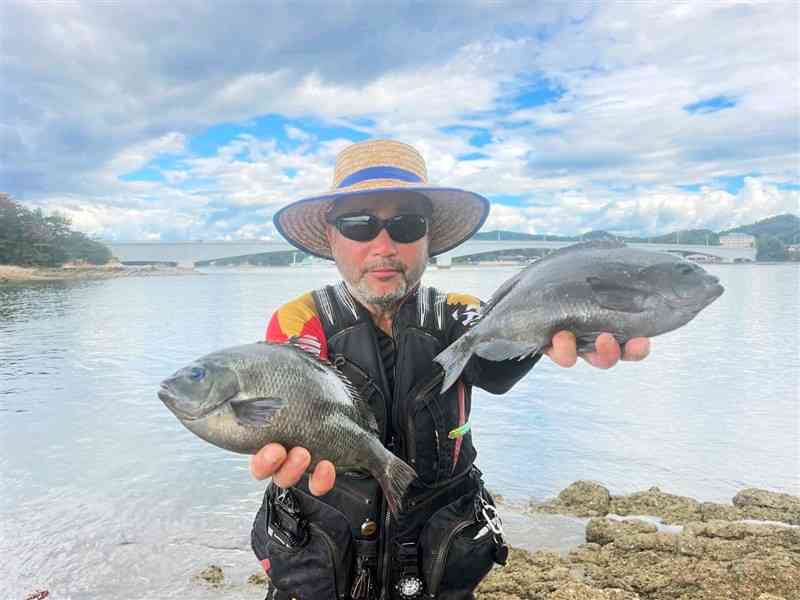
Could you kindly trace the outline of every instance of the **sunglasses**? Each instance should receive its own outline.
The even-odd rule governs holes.
[[[427,220],[424,216],[416,214],[405,214],[397,215],[388,219],[379,219],[371,214],[358,214],[344,215],[331,219],[327,219],[328,223],[334,225],[343,236],[353,241],[364,242],[370,241],[376,238],[384,227],[393,241],[400,243],[411,243],[420,240],[427,233]]]

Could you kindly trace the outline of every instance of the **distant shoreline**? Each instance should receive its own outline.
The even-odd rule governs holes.
[[[146,266],[126,266],[118,264],[94,266],[85,265],[55,268],[35,267],[24,267],[13,265],[0,265],[0,285],[39,282],[98,280],[138,276],[167,276],[200,274],[200,272],[192,268],[150,265]]]

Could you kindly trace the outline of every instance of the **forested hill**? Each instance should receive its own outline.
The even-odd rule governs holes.
[[[741,226],[721,233],[721,235],[732,233],[743,233],[752,235],[757,237],[766,236],[771,236],[776,238],[781,241],[784,245],[800,243],[800,217],[792,214],[784,214],[762,220],[750,225]]]
[[[800,243],[800,217],[792,214],[784,214],[768,218],[749,225],[744,225],[733,229],[717,232],[708,229],[682,230],[647,238],[627,236],[618,236],[610,232],[599,230],[590,232],[577,236],[565,236],[524,233],[500,230],[479,232],[472,239],[478,240],[501,240],[510,241],[527,240],[574,241],[600,239],[617,239],[634,242],[669,243],[693,243],[715,245],[719,244],[719,236],[731,233],[746,233],[756,237],[771,236],[777,238],[784,245]]]

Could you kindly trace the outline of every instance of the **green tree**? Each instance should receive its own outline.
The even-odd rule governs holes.
[[[108,248],[102,244],[88,238],[85,234],[70,230],[70,219],[58,214],[46,215],[39,209],[31,210],[14,201],[8,194],[0,193],[0,263],[28,266],[60,266],[71,260],[83,260],[95,264],[105,264],[112,258]]]
[[[783,243],[777,237],[770,235],[762,235],[757,238],[757,253],[756,260],[761,261],[781,261],[786,260],[786,253]]]

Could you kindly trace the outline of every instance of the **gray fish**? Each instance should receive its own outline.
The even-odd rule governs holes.
[[[479,320],[475,326],[435,358],[445,371],[442,393],[455,382],[473,355],[496,361],[532,355],[549,347],[553,335],[562,330],[572,331],[576,336],[579,352],[593,351],[596,337],[603,332],[611,333],[620,344],[637,337],[652,337],[681,327],[722,294],[724,289],[716,278],[697,265],[668,254],[629,248],[622,242],[594,241],[565,247],[534,263],[501,285],[481,311]]]
[[[402,499],[408,486],[417,476],[413,469],[383,446],[378,437],[378,427],[372,411],[345,377],[332,365],[293,345],[260,342],[226,349],[206,355],[162,382],[158,396],[188,429],[210,443],[239,453],[254,454],[268,443],[275,442],[289,449],[298,446],[308,448],[312,458],[311,469],[322,459],[330,460],[341,471],[363,470],[369,472],[381,486],[390,508],[396,514],[402,507]]]

